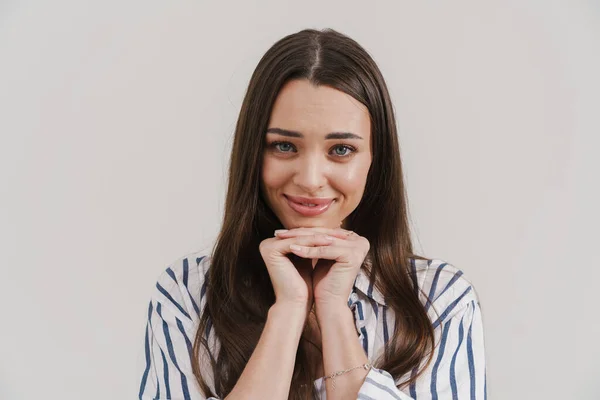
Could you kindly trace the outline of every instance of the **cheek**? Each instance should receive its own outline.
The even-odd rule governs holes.
[[[343,193],[347,198],[361,197],[365,187],[369,164],[365,165],[363,164],[357,164],[338,170],[334,182],[335,182],[338,190]]]
[[[262,172],[262,180],[266,190],[271,190],[276,189],[284,185],[287,180],[287,174],[286,169],[270,158],[266,156],[263,161]]]

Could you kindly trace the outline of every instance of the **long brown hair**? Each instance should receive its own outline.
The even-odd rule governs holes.
[[[407,217],[407,203],[394,112],[386,85],[379,69],[368,53],[354,40],[334,30],[306,29],[287,36],[276,42],[261,58],[250,80],[237,122],[231,156],[223,223],[211,256],[207,277],[206,306],[201,317],[193,348],[193,354],[198,355],[202,349],[209,355],[208,333],[211,328],[221,344],[218,354],[210,359],[216,394],[211,391],[205,379],[207,365],[201,366],[198,357],[192,357],[193,372],[205,394],[224,397],[231,392],[253,352],[265,325],[268,310],[275,300],[273,288],[259,250],[259,243],[283,227],[260,194],[261,170],[265,136],[272,107],[281,87],[291,79],[306,79],[314,85],[326,85],[348,94],[366,106],[370,114],[373,156],[362,201],[346,220],[347,228],[368,239],[370,243],[368,272],[371,280],[382,293],[396,315],[394,332],[381,356],[374,365],[389,372],[396,380],[408,372],[415,370],[425,360],[424,367],[399,386],[411,384],[432,361],[434,344],[434,329],[419,298],[416,277],[410,273],[409,258],[426,259],[413,253]],[[289,399],[310,399],[312,394],[314,374],[308,362],[304,338],[298,347]]]

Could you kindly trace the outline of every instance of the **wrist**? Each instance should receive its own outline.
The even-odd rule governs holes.
[[[269,314],[285,315],[293,319],[300,319],[304,320],[307,316],[309,311],[308,307],[308,303],[303,304],[299,302],[286,302],[282,301],[278,302],[277,301],[269,308]]]
[[[331,302],[321,303],[315,302],[316,314],[318,320],[344,319],[349,317],[352,318],[352,312],[348,306],[346,302]]]
[[[328,300],[320,299],[315,299],[314,302],[316,308],[323,310],[339,311],[340,310],[349,309],[347,298],[346,300],[342,299],[326,299]]]

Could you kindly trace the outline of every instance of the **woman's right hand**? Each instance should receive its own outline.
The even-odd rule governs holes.
[[[282,238],[274,237],[263,240],[259,246],[260,253],[266,265],[274,290],[277,303],[295,306],[304,306],[309,311],[312,306],[313,297],[312,292],[312,272],[313,268],[312,259],[302,258],[294,254],[290,249],[290,244],[296,244],[304,246],[325,246],[331,243],[323,233],[313,235],[306,235],[290,238]]]

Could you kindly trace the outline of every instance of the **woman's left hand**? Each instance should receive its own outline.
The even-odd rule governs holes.
[[[335,229],[316,227],[308,228],[294,228],[282,233],[278,233],[276,237],[285,238],[298,237],[303,235],[326,234],[333,238],[330,244],[322,246],[300,246],[291,248],[292,252],[300,257],[318,260],[313,270],[313,291],[314,301],[317,306],[342,305],[347,306],[347,302],[357,275],[370,248],[370,244],[367,239],[353,232],[340,228]]]

